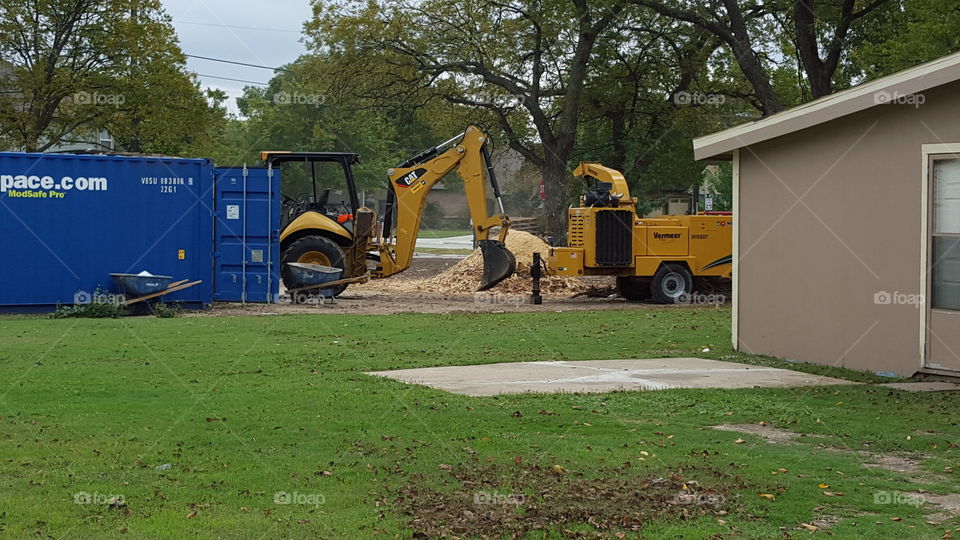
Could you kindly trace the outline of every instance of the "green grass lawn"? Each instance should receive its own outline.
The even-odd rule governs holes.
[[[937,538],[960,523],[955,517],[939,525],[926,524],[933,507],[908,504],[910,491],[949,493],[957,489],[960,397],[950,393],[908,394],[869,385],[795,389],[687,390],[471,398],[364,375],[369,370],[511,361],[570,360],[691,355],[769,365],[789,365],[776,360],[730,353],[728,309],[653,308],[624,311],[465,315],[190,317],[173,319],[55,320],[21,317],[0,320],[0,537],[331,538],[410,537],[416,533],[507,537],[516,532],[537,538],[578,536],[669,538],[773,538],[829,534],[837,538]],[[865,450],[878,454],[911,453],[920,456],[929,484],[910,483],[905,474],[863,466]],[[709,428],[719,423],[762,423],[804,434],[797,445],[771,444],[756,437]],[[874,381],[874,376],[800,365],[805,370]],[[802,527],[819,519],[833,524],[814,532]]]

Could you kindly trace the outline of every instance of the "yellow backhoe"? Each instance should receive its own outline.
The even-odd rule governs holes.
[[[287,263],[305,263],[336,267],[342,270],[341,279],[324,285],[339,294],[351,283],[363,282],[371,278],[385,278],[407,269],[412,261],[428,192],[454,168],[463,180],[474,234],[483,255],[484,271],[478,290],[489,289],[513,274],[516,268],[515,258],[504,246],[510,223],[504,212],[499,187],[491,162],[489,137],[475,126],[469,126],[464,132],[424,152],[389,170],[386,206],[380,223],[375,212],[359,203],[351,166],[360,162],[357,154],[326,152],[261,152],[260,157],[268,167],[279,167],[282,163],[307,162],[313,174],[314,196],[300,201],[285,196],[284,214],[288,222],[281,231],[281,276],[288,291],[311,289],[310,284],[301,283]],[[327,161],[341,166],[346,182],[344,188],[350,201],[335,208],[329,204],[330,189],[317,196],[314,164]],[[500,213],[488,214],[487,184],[489,184]]]

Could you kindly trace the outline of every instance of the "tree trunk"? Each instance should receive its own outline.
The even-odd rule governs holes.
[[[611,123],[611,134],[613,150],[610,167],[620,171],[625,171],[627,149],[626,148],[626,129],[625,122],[628,111],[622,110],[618,110],[608,115],[608,119]]]
[[[768,116],[783,110],[782,102],[773,87],[767,73],[755,52],[749,44],[736,39],[731,45],[743,74],[750,83],[761,105],[763,115]]]
[[[566,216],[568,204],[568,180],[567,163],[568,157],[558,156],[553,148],[545,147],[545,158],[543,167],[541,168],[547,196],[545,201],[546,227],[546,234],[553,237],[555,245],[565,245],[566,239]]]
[[[689,22],[713,34],[729,46],[741,70],[756,94],[764,117],[782,111],[783,106],[759,57],[753,49],[746,18],[737,0],[721,0],[727,14],[727,22],[722,21],[722,16],[716,19],[705,17],[694,9],[677,8],[676,2],[671,2],[648,0],[632,0],[632,2],[652,9],[661,14],[674,19]]]
[[[816,29],[816,17],[812,0],[797,0],[794,7],[794,19],[797,50],[802,66],[806,73],[813,99],[832,94],[832,86],[831,81],[832,73],[828,73],[828,69],[820,57],[819,47]]]
[[[139,116],[135,116],[132,121],[132,129],[131,136],[127,150],[131,152],[138,153],[142,152],[140,133],[141,120]]]

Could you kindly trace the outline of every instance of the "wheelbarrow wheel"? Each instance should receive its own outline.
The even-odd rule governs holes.
[[[309,285],[297,281],[287,266],[288,262],[296,262],[335,267],[345,270],[344,255],[340,247],[333,241],[326,237],[315,235],[301,237],[293,242],[284,250],[281,265],[281,276],[285,287],[289,290]],[[347,283],[332,288],[334,296],[338,296],[348,287]],[[315,289],[311,294],[319,294],[320,289]]]

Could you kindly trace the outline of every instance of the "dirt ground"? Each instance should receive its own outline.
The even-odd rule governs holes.
[[[546,531],[553,527],[559,528],[564,538],[624,538],[627,534],[616,530],[639,531],[651,520],[692,520],[702,516],[719,517],[746,512],[737,494],[753,487],[728,471],[695,465],[669,470],[670,474],[641,476],[623,474],[632,464],[604,470],[601,478],[589,478],[579,474],[571,474],[559,464],[549,468],[517,462],[513,467],[489,465],[447,465],[448,475],[442,479],[442,489],[436,489],[424,482],[422,474],[409,474],[409,483],[394,492],[384,493],[381,500],[394,505],[409,518],[414,538],[459,538],[466,537],[495,538],[548,537]],[[591,524],[598,532],[573,531],[577,524]],[[702,485],[691,476],[705,479]]]
[[[333,301],[326,300],[322,303],[312,298],[310,303],[294,304],[286,298],[279,304],[265,304],[215,303],[212,309],[196,312],[198,316],[268,315],[305,313],[324,314],[345,314],[444,313],[484,313],[615,309],[641,309],[649,305],[638,302],[628,302],[616,295],[614,277],[589,277],[584,279],[592,286],[588,294],[570,298],[544,298],[541,305],[530,304],[530,294],[505,294],[491,293],[457,294],[401,293],[379,291],[375,280],[361,286],[351,286],[339,297]],[[417,257],[409,269],[387,280],[417,280],[431,277],[441,273],[458,262],[460,257]]]

